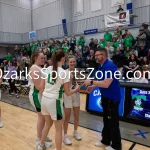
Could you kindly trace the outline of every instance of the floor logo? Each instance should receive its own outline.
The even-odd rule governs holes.
[[[133,134],[133,136],[140,136],[145,139],[147,139],[145,135],[146,134],[150,134],[150,132],[144,132],[140,130],[139,129],[137,134]]]

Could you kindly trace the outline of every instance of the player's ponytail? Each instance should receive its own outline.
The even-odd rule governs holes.
[[[58,62],[61,61],[62,58],[66,56],[65,55],[64,52],[60,49],[61,50],[57,50],[57,51],[53,53],[52,57],[53,71],[52,75],[54,83],[56,83],[56,74],[58,67]]]

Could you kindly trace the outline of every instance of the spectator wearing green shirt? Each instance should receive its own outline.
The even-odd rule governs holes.
[[[106,30],[106,33],[104,35],[104,40],[107,42],[111,42],[112,40],[112,34],[107,31],[109,30]]]
[[[103,38],[99,40],[101,41],[98,43],[100,47],[101,48],[105,48],[107,46],[107,42],[105,41],[104,40]]]
[[[131,32],[128,32],[126,38],[125,36],[124,43],[126,49],[127,47],[132,48],[133,44],[134,37],[133,39],[133,36],[129,33]]]
[[[7,53],[6,58],[7,62],[12,61],[13,58],[11,54],[9,53]]]
[[[55,44],[54,44],[52,45],[51,46],[51,52],[53,53],[57,51],[57,48]]]
[[[42,42],[38,40],[37,42],[37,46],[40,47],[44,46],[43,45],[43,43]]]
[[[31,47],[29,43],[26,47],[27,53],[30,58],[31,55]]]
[[[31,48],[32,53],[36,51],[37,49],[37,45],[33,42],[32,41]]]
[[[117,38],[115,37],[114,36],[113,41],[114,53],[116,53],[117,46],[118,48],[119,46],[119,42],[117,42]]]
[[[80,37],[77,42],[82,48],[83,49],[85,42],[84,36],[80,36]]]
[[[67,43],[65,43],[62,47],[62,48],[65,54],[69,49],[69,47]]]

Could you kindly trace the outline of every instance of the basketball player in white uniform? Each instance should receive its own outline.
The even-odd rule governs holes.
[[[41,70],[42,68],[40,67],[44,64],[45,60],[44,54],[41,52],[36,52],[32,54],[31,61],[32,65],[30,69],[31,74],[31,78],[29,78],[30,86],[29,99],[32,105],[35,109],[37,113],[38,117],[37,128],[37,135],[36,146],[37,148],[40,143],[41,138],[42,134],[42,131],[45,125],[45,121],[44,117],[41,113],[41,100],[43,89],[42,90],[41,85],[43,81],[41,78],[42,77]],[[52,141],[51,140],[48,136],[45,141],[45,146],[47,147],[49,147],[53,144],[49,143]],[[53,122],[51,125],[52,126]]]
[[[72,143],[70,139],[67,134],[68,128],[68,123],[70,119],[71,113],[71,109],[73,109],[74,115],[74,131],[73,135],[75,139],[79,141],[80,139],[81,141],[81,138],[77,131],[79,120],[80,103],[80,96],[79,92],[77,92],[70,96],[67,96],[64,92],[64,110],[65,114],[64,129],[64,137],[63,142],[67,145],[71,145]],[[74,72],[75,70],[76,63],[76,59],[75,56],[71,55],[71,57],[70,55],[67,62],[69,67],[67,71],[68,72],[70,71]],[[71,75],[71,82],[70,89],[74,89],[75,76],[73,72]]]
[[[46,73],[47,78],[46,76],[45,82],[43,85],[44,90],[42,98],[41,107],[41,111],[44,116],[46,121],[46,125],[44,128],[42,135],[41,144],[38,148],[38,150],[44,150],[46,149],[44,145],[45,138],[46,138],[51,127],[52,122],[54,121],[54,123],[56,131],[55,138],[56,150],[62,150],[62,132],[63,118],[64,120],[63,113],[63,108],[62,101],[63,93],[63,89],[68,96],[73,94],[79,91],[79,85],[76,85],[76,87],[74,90],[70,90],[69,86],[70,84],[70,82],[69,75],[65,73],[67,72],[62,68],[62,66],[64,63],[65,59],[65,55],[63,51],[61,50],[57,50],[57,51],[53,53],[52,60],[52,62],[53,66],[48,67],[45,73]],[[51,71],[56,71],[57,73],[57,77],[55,73]]]

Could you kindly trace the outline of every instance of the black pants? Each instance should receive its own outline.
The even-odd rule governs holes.
[[[14,92],[15,92],[16,95],[17,93],[17,89],[15,85],[15,80],[11,79],[8,80],[10,87],[10,91],[9,92],[10,94]]]
[[[70,48],[72,51],[74,55],[75,52],[75,44],[71,44],[70,47],[72,48]]]
[[[118,112],[119,102],[116,102],[116,103],[111,100],[110,100],[106,98],[102,97],[102,105],[104,114],[103,115],[103,119],[104,127],[102,131],[102,140],[101,142],[105,145],[111,145],[112,148],[116,150],[120,150],[122,149],[121,146],[121,138],[119,126],[119,114]]]

